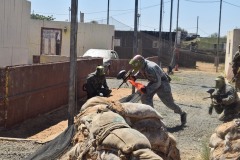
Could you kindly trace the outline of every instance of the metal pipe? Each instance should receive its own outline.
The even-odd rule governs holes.
[[[108,0],[108,4],[107,13],[107,25],[109,25],[109,8],[110,0]]]

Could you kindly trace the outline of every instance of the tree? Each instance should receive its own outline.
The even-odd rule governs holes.
[[[31,19],[35,19],[42,20],[52,21],[56,19],[52,17],[54,16],[53,15],[49,16],[46,16],[32,13],[31,15]]]
[[[185,29],[178,27],[177,31],[181,31],[181,39],[185,39],[187,37],[188,33]],[[174,31],[176,32],[176,28]]]
[[[98,24],[98,22],[94,20],[89,23]]]
[[[214,33],[209,36],[212,38],[217,38],[218,37],[218,33]]]

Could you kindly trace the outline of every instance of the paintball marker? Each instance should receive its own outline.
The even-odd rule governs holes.
[[[124,81],[119,85],[118,90],[125,82],[128,86],[127,81],[129,79],[130,79],[131,74],[132,76],[133,70],[129,70],[127,73],[125,70],[122,70],[118,73],[117,78],[117,79],[121,79]]]
[[[207,90],[207,93],[211,94],[210,95],[210,97],[206,97],[202,99],[212,98],[211,99],[211,106],[209,107],[209,111],[208,112],[210,116],[212,114],[213,106],[214,102],[213,104],[213,99],[214,99],[219,103],[221,103],[223,98],[227,98],[229,96],[226,94],[220,94],[212,95],[212,93],[216,90],[212,88],[212,89]]]
[[[127,82],[131,83],[133,86],[137,88],[137,90],[141,92],[142,93],[146,92],[146,89],[144,85],[140,83],[134,81],[136,80],[136,79],[134,75],[131,74],[133,74],[133,70],[129,70],[127,73],[125,70],[122,70],[118,73],[117,78],[117,79],[121,79],[123,80],[121,84],[119,85],[118,90],[125,82],[128,86]]]
[[[223,98],[227,98],[229,96],[226,94],[218,94],[212,95],[212,93],[216,90],[212,88],[212,89],[207,90],[207,93],[211,94],[210,95],[210,97],[206,97],[202,99],[212,98],[210,99],[215,99],[218,103],[222,101]]]

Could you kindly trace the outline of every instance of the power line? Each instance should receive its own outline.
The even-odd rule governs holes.
[[[184,0],[187,1],[197,3],[214,3],[218,2],[216,3],[220,2],[216,0],[217,1],[208,1],[210,0],[205,1],[201,0],[202,1],[192,0]]]
[[[234,4],[224,1],[223,2],[225,3],[236,7],[240,8],[240,6]]]

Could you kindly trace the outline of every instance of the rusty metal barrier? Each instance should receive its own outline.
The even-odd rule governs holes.
[[[3,68],[0,68],[0,127],[10,128],[14,125],[22,122],[27,119],[35,117],[40,114],[43,114],[67,104],[68,102],[69,69],[69,62],[61,62],[57,63],[37,64],[31,65],[11,66]],[[86,96],[86,92],[82,91],[82,86],[88,74],[95,71],[97,65],[101,63],[102,59],[80,59],[77,63],[77,71],[76,96],[78,99]]]

